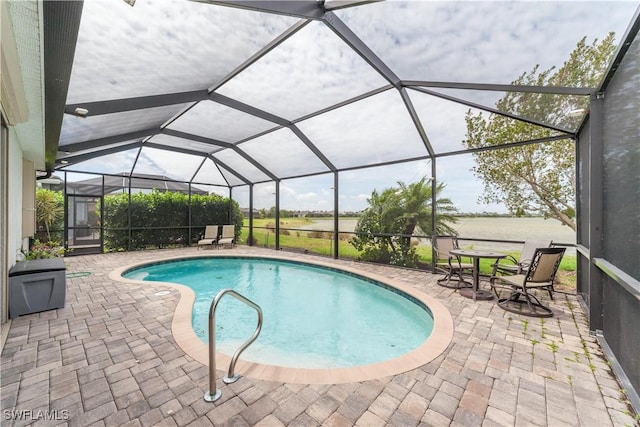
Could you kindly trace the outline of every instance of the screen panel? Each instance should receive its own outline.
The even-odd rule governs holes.
[[[145,129],[158,128],[173,116],[184,108],[188,104],[177,104],[173,105],[132,111],[121,112],[94,116],[89,116],[85,118],[69,114],[65,114],[63,120],[60,138],[60,148],[63,149],[66,144],[88,141],[114,135],[118,135]]]
[[[327,157],[338,168],[375,164],[414,157],[428,155],[427,151],[399,93],[394,90],[390,90],[301,122],[297,125],[307,136]]]
[[[286,128],[272,132],[242,144],[238,146],[249,155],[268,169],[280,177],[288,177],[305,174],[326,171],[327,167],[323,163],[291,130]]]
[[[237,142],[246,138],[275,127],[277,126],[273,123],[212,101],[201,101],[188,111],[170,124],[167,128],[232,143]]]
[[[589,96],[512,92],[469,90],[442,88],[424,88],[431,91],[455,98],[461,99],[482,106],[497,110],[504,113],[513,114],[526,119],[534,120],[546,125],[555,126],[575,132],[582,122],[588,110]]]
[[[603,193],[602,197],[603,239],[604,256],[607,260],[637,280],[640,280],[640,264],[638,260],[640,252],[640,180],[640,128],[637,121],[640,116],[640,74],[637,67],[640,62],[640,39],[636,37],[619,67],[614,78],[607,89],[604,100],[603,153]],[[594,143],[599,143],[596,138],[597,128],[591,138]]]
[[[193,180],[194,183],[204,183],[222,185],[228,185],[228,183],[225,179],[220,170],[214,163],[211,159],[207,158],[197,172]]]
[[[377,88],[384,86],[388,83],[359,56],[321,22],[311,22],[268,54],[220,88],[218,92],[224,95],[285,118],[292,120]]]
[[[490,146],[523,141],[527,141],[561,134],[561,132],[553,130],[505,116],[470,107],[412,90],[409,93],[415,109],[427,134],[430,142],[436,153],[444,153],[453,152],[479,146]],[[471,141],[469,148],[465,145],[464,141]]]
[[[170,151],[146,147],[143,147],[134,169],[134,174],[147,174],[163,176],[175,180],[189,182],[204,159],[200,156],[196,156]]]
[[[105,155],[77,163],[71,164],[67,167],[60,169],[65,170],[73,170],[87,172],[92,172],[106,174],[116,174],[124,172],[129,173],[133,165],[140,148],[136,148],[111,154]]]
[[[232,169],[233,171],[237,171],[240,175],[251,182],[256,182],[269,180],[269,177],[239,154],[230,149],[226,149],[213,154],[213,157],[220,160],[225,165]],[[235,183],[230,185],[236,185]]]
[[[490,83],[510,83],[537,64],[544,70],[554,66],[561,66],[584,36],[589,44],[595,39],[603,40],[610,31],[622,35],[637,6],[636,2],[564,2],[554,1],[533,3],[527,2],[424,2],[398,1],[373,3],[360,7],[342,9],[335,12],[401,79],[414,80]]]
[[[163,134],[159,134],[149,138],[148,142],[164,146],[183,148],[201,152],[203,155],[223,149],[219,146],[205,143]]]
[[[122,1],[85,1],[69,89],[67,103],[73,103],[134,97],[205,89],[217,82],[274,38],[296,22],[295,18],[196,2],[150,1],[138,1],[133,8]]]

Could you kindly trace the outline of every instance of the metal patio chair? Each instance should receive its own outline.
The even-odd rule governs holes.
[[[536,248],[547,248],[551,246],[552,242],[551,240],[526,240],[518,259],[510,255],[509,255],[503,260],[507,262],[497,262],[492,266],[493,268],[492,276],[495,276],[499,273],[506,275],[519,274],[523,274],[529,267],[533,258]]]
[[[534,253],[530,267],[524,274],[492,277],[490,281],[492,288],[498,297],[498,305],[505,310],[516,313],[536,317],[550,317],[554,314],[551,309],[543,304],[532,292],[537,289],[546,290],[553,300],[553,283],[561,260],[566,248],[537,248]],[[512,293],[506,298],[500,298],[498,288],[507,288]]]
[[[451,250],[459,248],[456,236],[435,236],[433,239],[433,245],[436,255],[435,265],[437,269],[445,273],[445,276],[437,280],[438,285],[450,288],[458,289],[464,287],[470,287],[473,285],[468,281],[464,280],[463,273],[466,272],[471,273],[473,269],[473,264],[469,263],[463,263],[460,257],[450,253]],[[457,276],[457,280],[452,285],[452,280],[453,276]]]

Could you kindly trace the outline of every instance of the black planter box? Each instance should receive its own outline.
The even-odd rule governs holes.
[[[66,295],[66,269],[63,258],[42,259],[19,262],[9,270],[9,319],[22,315],[64,307]]]

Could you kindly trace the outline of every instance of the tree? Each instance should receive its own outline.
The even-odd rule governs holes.
[[[62,193],[40,188],[36,192],[36,220],[39,230],[44,226],[49,241],[51,240],[51,236],[50,232],[51,228],[62,228],[62,221],[64,213],[63,198]]]
[[[355,230],[358,235],[350,241],[357,250],[363,251],[362,258],[367,261],[379,262],[405,266],[416,266],[418,258],[414,248],[411,244],[411,237],[418,227],[425,235],[432,231],[432,212],[431,208],[432,194],[432,188],[429,180],[424,178],[417,182],[407,185],[402,182],[398,182],[398,188],[388,188],[379,193],[374,190],[368,200],[369,207],[365,209],[359,219]],[[436,198],[436,234],[456,234],[455,230],[449,225],[457,221],[453,215],[458,211],[448,198]],[[436,196],[443,190],[444,184],[440,183],[436,187]]]
[[[482,199],[486,203],[503,202],[513,214],[532,214],[556,219],[575,230],[575,152],[574,141],[561,140],[556,142],[540,143],[505,149],[482,151],[473,154],[477,165],[473,169],[474,174],[484,181],[485,190]],[[599,43],[597,39],[589,46],[585,38],[581,39],[567,61],[558,70],[554,67],[540,72],[538,64],[529,72],[524,73],[512,84],[519,85],[582,87],[597,87],[615,50],[614,33],[610,34]],[[572,110],[587,109],[589,101],[588,97],[516,92],[510,92],[495,104],[498,110],[568,129],[575,129],[580,119],[567,113]],[[483,113],[475,115],[469,110],[466,117],[467,133],[464,143],[467,148],[478,148],[520,141],[532,140],[557,135],[557,131],[494,114],[487,119]]]

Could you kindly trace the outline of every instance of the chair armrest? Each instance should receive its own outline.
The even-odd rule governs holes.
[[[501,261],[501,259],[497,259],[495,263],[491,265],[493,267],[492,272],[492,276],[496,276],[499,268],[502,265],[518,266],[518,270],[522,270],[519,264],[517,259],[511,255],[506,255],[506,257],[502,259],[510,262],[510,263],[499,262]]]

